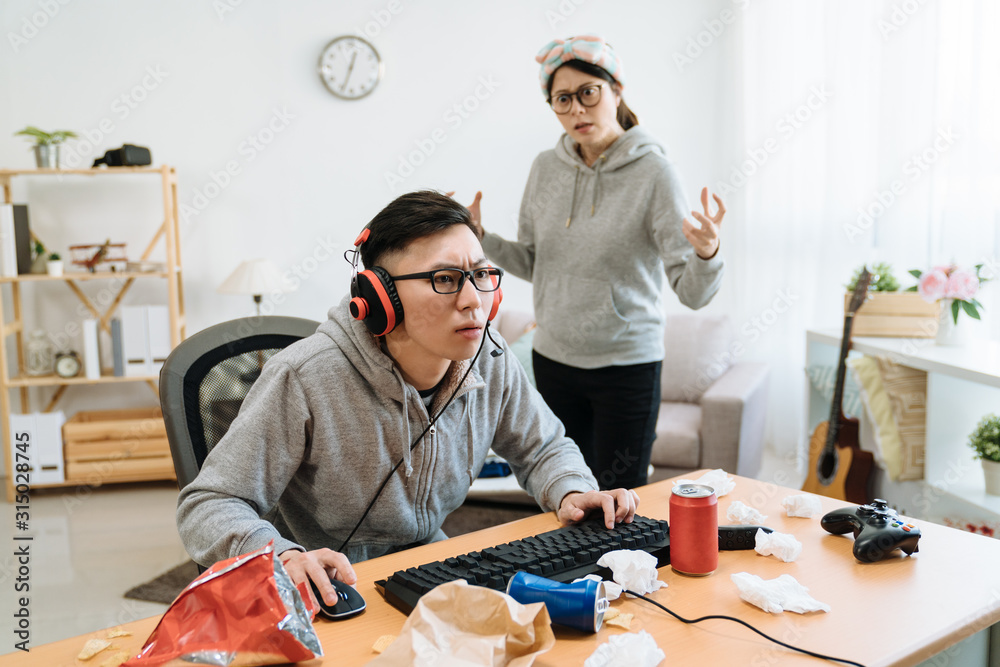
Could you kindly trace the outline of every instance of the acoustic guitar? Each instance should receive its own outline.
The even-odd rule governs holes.
[[[859,278],[846,312],[834,394],[829,419],[819,424],[812,435],[809,447],[809,468],[801,490],[862,505],[870,500],[868,489],[870,476],[873,466],[873,455],[859,447],[859,424],[857,418],[847,418],[842,411],[842,405],[846,368],[846,359],[851,346],[850,340],[854,316],[865,300],[872,275],[865,268]]]

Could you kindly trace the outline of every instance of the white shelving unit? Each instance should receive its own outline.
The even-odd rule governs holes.
[[[986,494],[981,467],[967,443],[969,435],[982,417],[989,413],[1000,413],[1000,341],[974,340],[961,347],[936,346],[933,339],[852,337],[852,353],[888,357],[901,365],[928,372],[925,474],[923,483],[905,483],[903,503],[906,507],[931,508],[930,518],[939,518],[949,514],[975,516],[994,521],[1000,520],[1000,497]],[[840,345],[841,331],[831,330],[807,330],[807,365],[815,363],[835,363]],[[829,406],[821,401],[817,392],[810,390],[807,394],[807,438],[818,421],[826,419]]]

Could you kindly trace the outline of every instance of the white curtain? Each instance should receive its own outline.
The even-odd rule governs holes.
[[[942,263],[987,264],[987,271],[1000,278],[1000,60],[1000,4],[990,0],[897,0],[893,2],[756,0],[739,13],[738,69],[741,89],[733,114],[741,144],[716,182],[734,211],[723,231],[731,273],[741,279],[727,290],[723,306],[734,314],[748,358],[767,360],[771,368],[768,439],[779,455],[794,456],[805,448],[805,328],[841,329],[844,288],[854,270],[865,262],[888,261],[904,288],[915,282],[906,272]],[[976,336],[1000,338],[1000,285],[998,280],[980,292],[984,321],[974,328]]]

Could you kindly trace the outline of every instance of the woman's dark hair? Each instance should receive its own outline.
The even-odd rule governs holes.
[[[568,67],[588,75],[600,78],[608,82],[617,93],[621,94],[621,89],[619,85],[609,73],[600,66],[575,59],[566,62],[554,71],[549,78],[547,92],[550,100],[552,93],[552,88],[556,72],[563,67]],[[639,124],[638,118],[626,104],[623,96],[617,110],[617,121],[626,131]]]
[[[481,238],[472,222],[469,210],[449,196],[433,191],[417,191],[402,195],[394,200],[378,213],[366,226],[371,231],[368,238],[360,247],[361,259],[365,267],[369,269],[381,263],[386,255],[404,250],[413,241],[441,232],[452,226],[462,224],[470,228],[476,236]]]

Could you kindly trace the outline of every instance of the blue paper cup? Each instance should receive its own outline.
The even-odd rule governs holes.
[[[603,622],[604,614],[609,605],[603,582],[588,579],[571,584],[566,584],[518,570],[511,579],[508,585],[507,594],[523,605],[540,601],[545,604],[552,622],[587,632],[598,632]]]

